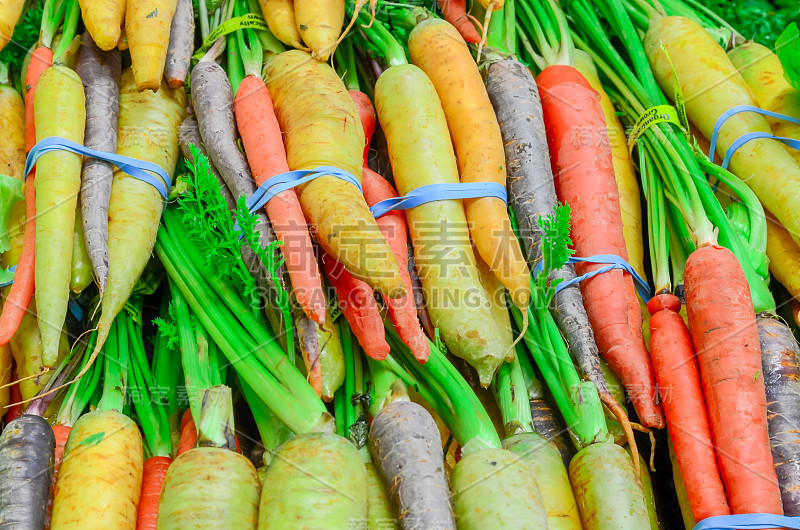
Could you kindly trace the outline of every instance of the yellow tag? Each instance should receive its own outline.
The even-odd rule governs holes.
[[[681,125],[677,110],[673,107],[669,105],[657,105],[644,112],[637,120],[627,139],[629,151],[632,151],[633,147],[638,139],[651,127],[656,124],[666,122]]]
[[[266,31],[268,28],[267,24],[261,16],[252,13],[239,17],[233,18],[221,24],[211,32],[193,57],[195,60],[200,60],[203,56],[211,47],[218,38],[241,29],[250,29]]]
[[[664,44],[662,42],[661,47],[670,65],[673,75],[673,89],[675,105],[679,122],[684,134],[688,138],[690,138],[690,128],[688,119],[685,108],[684,98],[679,80],[673,64]]]

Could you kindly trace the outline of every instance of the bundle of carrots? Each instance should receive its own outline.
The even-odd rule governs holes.
[[[592,530],[792,526],[800,511],[800,355],[799,300],[800,69],[795,66],[797,27],[755,43],[700,0],[479,0],[441,0],[427,9],[378,0],[0,0],[0,229],[0,527],[18,528],[513,528]]]

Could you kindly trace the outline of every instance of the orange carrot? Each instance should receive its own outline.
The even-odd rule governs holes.
[[[426,362],[430,352],[428,340],[420,324],[413,294],[413,288],[408,270],[408,235],[405,217],[402,212],[392,211],[377,219],[377,224],[397,259],[406,287],[406,296],[396,299],[386,299],[390,317],[404,343],[410,348],[416,359],[422,363]],[[396,190],[380,175],[367,167],[367,158],[371,140],[376,124],[375,111],[367,95],[359,91],[350,91],[360,116],[365,135],[364,165],[362,173],[362,187],[367,204],[371,206],[380,201],[398,196]]]
[[[481,37],[474,25],[471,18],[466,9],[466,0],[438,0],[439,6],[442,12],[444,19],[455,27],[466,42],[477,44],[481,42]]]
[[[18,404],[22,399],[19,383],[14,383],[10,389],[10,403],[18,403],[6,409],[5,422],[6,425],[21,415],[23,410],[22,405]],[[15,367],[12,371],[12,381],[17,380],[17,372]]]
[[[196,426],[189,412],[188,419],[185,423],[182,423],[180,438],[176,452],[176,458],[182,454],[194,448],[196,444],[198,435],[197,434]],[[185,413],[184,418],[187,417]]]
[[[368,157],[371,139],[375,131],[376,125],[376,115],[372,103],[366,94],[357,90],[350,90],[349,92],[352,98],[355,103],[364,132],[365,140],[365,144],[363,158],[363,166],[367,166]]]
[[[674,447],[677,463],[684,481],[692,513],[696,522],[712,516],[730,515],[730,511],[718,467],[710,430],[698,369],[690,334],[679,313],[682,304],[679,298],[671,294],[661,294],[652,298],[647,307],[652,316],[649,323],[651,335],[651,354],[668,428]]]
[[[157,526],[159,501],[162,485],[166,476],[167,470],[172,460],[171,458],[162,456],[155,456],[146,460],[143,465],[142,483],[141,494],[137,513],[136,530],[156,530]]]
[[[425,363],[430,352],[428,339],[420,324],[413,294],[413,288],[408,270],[408,236],[406,221],[402,212],[392,211],[377,219],[378,226],[385,237],[400,266],[401,275],[406,285],[406,296],[394,299],[384,298],[389,310],[389,315],[402,340],[411,350],[415,358],[421,363]],[[397,192],[382,176],[368,168],[364,166],[362,174],[362,187],[367,204],[371,206],[383,200],[399,196]]]
[[[326,302],[321,279],[306,221],[295,191],[291,189],[281,193],[268,202],[265,209],[277,238],[282,242],[281,248],[295,295],[304,312],[317,324],[323,325],[326,318]],[[280,128],[274,113],[271,97],[263,80],[254,76],[248,76],[241,83],[234,99],[234,108],[237,124],[254,179],[259,186],[269,178],[289,171]]]
[[[371,288],[364,282],[355,278],[334,258],[323,252],[321,259],[325,271],[337,295],[340,309],[348,322],[359,343],[367,355],[377,360],[384,360],[388,355],[391,349],[385,339],[385,333],[382,320]]]
[[[684,277],[689,326],[697,356],[713,441],[716,448],[720,472],[732,513],[783,513],[781,495],[771,453],[767,424],[767,406],[758,331],[748,283],[736,257],[730,250],[714,245],[706,245],[693,252],[687,260]]]
[[[58,424],[53,427],[55,439],[55,446],[53,464],[53,471],[51,483],[50,496],[48,504],[46,522],[46,528],[49,528],[52,510],[53,500],[60,467],[62,461],[65,448],[71,429],[70,425]]]
[[[571,206],[571,235],[577,255],[584,257],[601,254],[616,254],[627,260],[618,190],[613,170],[611,149],[607,144],[583,145],[573,141],[575,130],[605,130],[605,120],[597,93],[577,70],[569,66],[555,65],[545,69],[536,79],[540,92],[557,193],[560,199]],[[663,428],[664,420],[660,407],[655,401],[655,376],[643,338],[641,313],[632,279],[629,273],[618,270],[612,270],[582,282],[581,288],[588,317],[594,331],[598,347],[614,372],[622,379],[641,422],[650,428]],[[601,265],[580,263],[576,265],[577,273],[582,274],[598,269]]]
[[[0,346],[7,344],[16,332],[34,294],[35,284],[34,280],[35,272],[34,262],[35,256],[35,228],[36,214],[34,181],[35,169],[27,178],[25,196],[27,218],[23,246],[17,266],[13,283],[0,313]],[[26,114],[25,119],[25,129],[26,151],[30,151],[36,142],[34,123],[33,100],[36,85],[42,73],[52,65],[53,53],[49,48],[41,46],[34,50],[30,60],[25,79],[26,86],[25,101]]]

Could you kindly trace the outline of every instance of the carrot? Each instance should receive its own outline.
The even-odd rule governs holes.
[[[95,526],[111,528],[135,528],[137,507],[139,503],[142,475],[142,442],[139,430],[132,420],[113,410],[102,410],[84,414],[74,424],[67,442],[56,488],[52,514],[51,527],[55,529],[84,528]]]
[[[307,53],[295,50],[282,53],[267,64],[267,85],[273,100],[276,115],[283,131],[289,169],[313,169],[325,165],[340,168],[360,178],[363,147],[363,133],[353,101],[333,69],[319,61],[310,61]],[[298,188],[300,203],[321,247],[343,265],[354,277],[366,282],[376,291],[390,298],[403,297],[405,289],[397,262],[368,209],[363,196],[354,185],[331,176],[322,176]]]
[[[461,182],[495,182],[506,186],[506,167],[501,132],[479,71],[465,42],[450,24],[436,19],[430,19],[417,24],[409,37],[410,60],[427,74],[436,90],[446,117],[457,160]],[[530,273],[510,223],[504,201],[494,197],[464,200],[464,204],[473,242],[482,258],[491,268],[500,281],[508,290],[515,305],[526,309],[530,299]]]
[[[108,285],[102,299],[101,316],[98,325],[99,334],[93,357],[97,355],[106,339],[112,322],[124,305],[150,257],[155,241],[164,202],[160,194],[148,184],[117,170],[114,174],[109,209],[109,276]],[[118,154],[154,163],[163,168],[170,177],[173,173],[179,149],[177,143],[177,131],[185,112],[185,97],[183,89],[171,89],[164,82],[158,93],[138,93],[133,75],[130,69],[122,74],[120,88],[120,108],[118,142]],[[143,131],[159,131],[156,146],[142,137]]]
[[[18,391],[20,398],[13,401],[27,400],[35,396],[52,376],[52,372],[44,371],[42,361],[42,348],[38,326],[35,302],[32,301],[24,313],[19,326],[7,345],[10,349],[16,364],[16,375],[20,380],[15,387]],[[0,266],[7,268],[18,263],[23,245],[26,222],[25,210],[27,205],[23,202],[19,202],[12,210],[8,225],[9,237],[11,248],[3,254],[0,260]],[[59,359],[71,349],[65,333],[62,333],[59,349]],[[6,296],[12,287],[4,287],[2,291]],[[30,377],[38,374],[42,374],[37,377]]]
[[[128,46],[131,56],[133,74],[138,91],[151,90],[155,92],[159,90],[167,56],[171,23],[177,7],[177,0],[128,0],[125,18],[125,28]]]
[[[390,245],[399,264],[402,277],[406,286],[407,293],[403,298],[385,299],[389,312],[389,316],[405,344],[410,348],[417,360],[424,363],[429,354],[429,344],[417,313],[417,305],[413,295],[414,290],[409,272],[409,260],[408,229],[404,215],[399,212],[395,211],[388,213],[377,220],[378,225]],[[383,200],[399,196],[394,189],[383,177],[364,166],[362,176],[362,184],[367,203],[371,206]]]
[[[532,420],[535,432],[553,443],[561,456],[564,466],[568,467],[570,462],[576,453],[575,447],[569,437],[566,425],[563,419],[546,400],[543,395],[530,399]],[[507,449],[514,451],[512,447],[507,447]],[[542,383],[537,383],[540,387]]]
[[[689,326],[697,356],[710,425],[721,476],[732,513],[769,513],[782,514],[781,496],[770,450],[767,423],[767,407],[756,321],[747,281],[735,256],[728,249],[708,244],[689,255],[685,270],[686,305],[688,310]]]
[[[526,66],[514,60],[504,60],[490,65],[487,81],[487,91],[498,118],[504,143],[508,172],[509,199],[514,209],[525,251],[530,264],[535,265],[543,260],[542,238],[543,232],[538,220],[554,211],[557,201],[540,99],[534,78]],[[595,342],[595,337],[585,309],[579,285],[558,291],[550,310],[559,328],[565,336],[570,354],[586,377],[595,384],[603,402],[612,407],[613,403],[600,366],[600,353]],[[550,275],[551,280],[569,281],[575,278],[575,267],[570,263]]]
[[[488,448],[464,454],[453,471],[451,478],[454,508],[458,516],[458,528],[474,529],[493,527],[544,529],[548,528],[546,514],[535,478],[530,469],[515,453],[502,449]],[[513,502],[511,492],[523,493],[529,498],[527,503]],[[491,506],[478,502],[480,498],[492,500]]]
[[[610,443],[595,443],[580,451],[570,463],[569,474],[585,530],[617,529],[622,530],[640,530],[650,527],[648,513],[641,482],[634,472],[633,463],[626,451],[617,445]]]
[[[326,303],[319,270],[303,213],[295,191],[291,189],[279,194],[267,203],[266,210],[276,236],[282,242],[281,247],[295,296],[306,314],[317,324],[324,325]],[[260,186],[269,178],[289,171],[280,128],[274,113],[272,101],[263,80],[254,76],[247,76],[241,83],[234,99],[234,108],[237,125],[256,185]]]
[[[717,118],[732,107],[743,104],[757,106],[750,89],[716,40],[699,24],[684,17],[670,16],[652,21],[644,41],[646,51],[657,81],[664,92],[673,97],[673,71],[661,46],[662,42],[670,57],[685,98],[687,115],[707,138],[711,138]],[[796,242],[800,241],[800,167],[781,143],[770,138],[760,138],[749,141],[739,148],[730,160],[730,169],[754,191],[765,208],[774,214],[790,233]],[[716,153],[722,158],[731,145],[744,134],[752,132],[772,133],[766,117],[752,112],[743,112],[730,117],[720,129],[717,139]],[[703,68],[698,68],[697,57],[703,57]],[[715,90],[709,91],[708,86],[714,86]]]
[[[194,35],[195,29],[194,14],[191,0],[177,0],[175,13],[171,22],[170,34],[165,67],[165,75],[170,86],[176,88],[184,85],[189,69],[194,43]]]
[[[126,4],[125,0],[79,0],[83,20],[89,34],[100,50],[109,51],[116,47],[120,39],[121,33],[121,28],[125,14]]]
[[[0,173],[18,180],[23,180],[22,173],[24,169],[25,153],[25,107],[23,98],[13,87],[6,85],[0,85],[0,127],[4,132],[6,139],[0,146]]]
[[[194,448],[197,441],[197,431],[196,426],[191,416],[190,412],[187,408],[188,419],[184,424],[182,421],[180,432],[180,437],[176,451],[176,458],[182,454]],[[187,418],[186,413],[183,419]]]
[[[341,31],[344,20],[345,10],[345,0],[294,0],[294,19],[301,38],[310,48],[312,57],[323,62],[327,61],[333,52]]]
[[[471,16],[467,13],[466,0],[439,0],[439,6],[445,20],[455,27],[466,42],[476,44],[481,42],[481,36],[476,29]]]
[[[767,230],[766,252],[769,259],[769,271],[786,289],[794,299],[800,299],[800,248],[791,235],[770,213],[766,212]]]
[[[409,255],[407,226],[404,215],[397,211],[392,211],[377,219],[377,224],[398,261],[401,275],[406,286],[406,295],[401,298],[386,300],[390,317],[402,339],[420,362],[425,362],[429,354],[428,340],[420,324],[408,265]],[[367,95],[362,92],[350,90],[350,94],[356,104],[365,135],[365,144],[362,174],[362,185],[365,199],[370,207],[383,200],[397,197],[397,192],[382,176],[367,167],[367,161],[370,145],[370,141],[376,125],[375,111]]]
[[[785,515],[795,517],[800,515],[800,453],[796,448],[798,444],[797,422],[798,400],[800,396],[800,347],[788,327],[769,314],[761,313],[756,318],[757,322],[767,402],[767,416],[773,462],[776,471],[781,492],[783,510]]]
[[[435,528],[455,528],[449,489],[444,471],[444,463],[436,423],[425,408],[411,401],[395,401],[380,409],[372,421],[369,434],[371,451],[378,469],[388,487],[394,511],[399,514],[398,523],[400,527]]]
[[[570,218],[571,236],[578,256],[613,254],[627,260],[617,185],[614,178],[611,151],[609,147],[600,143],[584,146],[570,140],[577,127],[599,130],[606,126],[597,94],[578,71],[568,66],[555,65],[547,68],[537,77],[548,134],[548,140],[559,198],[570,205],[573,213]],[[642,335],[641,314],[631,276],[627,272],[613,270],[584,281],[581,287],[585,306],[599,349],[611,367],[624,383],[641,422],[648,427],[661,428],[665,423],[660,408],[655,402],[655,383],[653,371]],[[579,263],[576,268],[579,274],[585,274],[602,266]],[[567,106],[564,101],[573,102]]]
[[[4,0],[0,6],[0,49],[1,51],[10,40],[15,26],[26,4],[24,0]]]
[[[642,213],[639,184],[628,147],[626,135],[617,115],[613,104],[603,88],[596,69],[590,57],[584,51],[576,50],[574,55],[575,67],[586,79],[594,90],[598,92],[605,120],[606,128],[596,133],[602,136],[596,141],[605,142],[604,132],[607,136],[607,142],[611,149],[615,177],[619,194],[624,239],[629,262],[643,279],[647,279],[644,267],[644,252],[642,222]],[[639,299],[643,323],[643,332],[646,342],[649,340],[649,327],[648,323],[650,316],[644,301]]]
[[[679,313],[681,302],[679,298],[671,294],[658,294],[647,303],[653,316],[650,321],[651,335],[651,356],[661,396],[670,436],[674,443],[676,458],[681,474],[685,479],[685,485],[694,518],[699,521],[712,516],[729,515],[730,513],[718,467],[696,361],[690,335]]]
[[[157,523],[159,508],[159,498],[164,481],[173,458],[162,456],[154,456],[144,461],[143,465],[141,494],[138,508],[136,526],[137,530],[155,530],[157,527]]]
[[[673,482],[675,486],[676,494],[684,525],[687,530],[693,529],[696,523],[692,514],[691,508],[683,479],[678,466],[676,457],[674,452],[672,440],[668,436],[668,447],[672,471]]]
[[[25,238],[15,274],[15,280],[5,300],[2,313],[0,315],[0,345],[7,344],[19,327],[34,294],[35,271],[34,267],[35,251],[36,202],[34,181],[35,169],[27,178],[25,195],[26,205],[26,219]],[[35,88],[42,73],[52,64],[53,52],[48,48],[41,46],[36,48],[32,54],[25,78],[26,89],[25,98],[25,148],[27,152],[36,144],[34,114],[34,102]]]
[[[57,358],[61,329],[66,316],[71,268],[73,231],[78,192],[80,187],[81,156],[67,151],[55,151],[43,154],[36,164],[39,177],[35,182],[36,190],[36,259],[35,264],[37,313],[43,349],[43,362],[46,367],[54,366]],[[54,66],[44,72],[38,83],[34,104],[36,135],[37,142],[52,136],[59,136],[83,144],[85,116],[85,98],[80,79],[76,73],[64,66]]]
[[[368,522],[369,528],[383,528],[390,530],[397,529],[396,520],[389,501],[385,486],[375,467],[371,462],[365,463],[367,482],[368,514]]]
[[[50,528],[51,517],[56,485],[65,448],[71,430],[70,426],[62,424],[57,424],[52,427],[55,439],[55,445],[53,454],[52,471],[52,477],[49,492],[49,497],[47,506],[46,521],[46,528]]]
[[[333,433],[313,433],[298,435],[279,446],[274,454],[263,484],[258,514],[258,528],[316,527],[335,528],[345,528],[353,521],[368,520],[366,470],[357,450],[348,440]],[[321,489],[319,479],[325,477],[325,486]],[[309,510],[307,506],[314,506],[315,510]]]
[[[276,38],[288,46],[299,49],[308,49],[302,44],[295,18],[295,9],[293,0],[258,0],[269,29]]]
[[[55,443],[52,429],[45,419],[38,415],[24,414],[7,424],[0,437],[0,502],[0,525],[11,528],[44,528],[51,477],[50,461]]]
[[[121,53],[114,47],[105,53],[95,44],[87,32],[84,37],[76,70],[83,83],[86,100],[86,125],[84,138],[86,147],[104,152],[117,153],[117,131],[119,108],[119,83],[121,72]],[[88,157],[83,164],[81,190],[81,205],[83,221],[83,234],[96,279],[102,296],[107,284],[108,274],[108,209],[113,177],[113,166],[108,162]]]
[[[74,295],[79,294],[92,283],[92,265],[84,241],[84,233],[82,227],[81,205],[79,205],[76,211],[74,224],[72,246],[71,274],[70,279],[70,292]]]
[[[760,108],[789,116],[798,116],[800,112],[800,92],[786,81],[784,70],[778,57],[772,50],[756,42],[747,42],[734,48],[728,52],[728,57],[751,91]],[[800,125],[786,120],[765,116],[772,132],[777,136],[793,138],[800,138]],[[796,162],[800,163],[800,151],[786,146],[787,150]]]
[[[546,510],[549,530],[582,530],[580,517],[576,501],[565,465],[561,458],[561,454],[555,444],[546,438],[534,432],[527,432],[505,437],[502,442],[503,448],[517,455],[529,465],[539,488],[544,506]]]
[[[427,307],[434,325],[440,329],[444,343],[455,355],[466,360],[477,370],[481,384],[487,386],[511,347],[494,324],[487,297],[479,280],[462,202],[455,200],[430,202],[405,211],[415,252],[415,263],[423,288]],[[457,168],[447,128],[447,123],[434,87],[421,69],[411,65],[399,65],[383,73],[376,84],[376,107],[380,123],[386,136],[396,184],[400,193],[404,194],[423,185],[457,182]],[[418,145],[428,146],[423,151]]]
[[[23,406],[19,403],[21,400],[20,387],[19,383],[12,385],[10,389],[10,397],[11,401],[17,404],[5,409],[5,415],[4,419],[7,424],[22,415],[23,411]],[[12,370],[12,381],[17,379],[16,370]]]
[[[322,266],[336,292],[340,309],[350,325],[360,344],[366,354],[376,360],[385,360],[391,349],[385,339],[383,322],[371,289],[366,283],[355,278],[338,262],[328,254],[323,253],[321,257]]]
[[[258,476],[252,463],[245,457],[227,449],[212,447],[198,447],[178,456],[168,468],[162,489],[158,517],[158,528],[163,530],[197,528],[224,528],[255,529],[258,518],[259,486]],[[202,480],[198,480],[197,471],[203,472]]]
[[[370,99],[366,94],[358,90],[349,90],[350,95],[354,102],[357,110],[364,134],[365,139],[365,143],[362,162],[364,167],[368,167],[368,159],[370,148],[371,140],[376,128],[376,117],[374,108]]]
[[[10,345],[0,346],[0,384],[6,388],[0,389],[0,416],[4,415],[8,407],[11,403],[10,396],[10,388],[12,381],[12,377],[14,361],[13,355]]]

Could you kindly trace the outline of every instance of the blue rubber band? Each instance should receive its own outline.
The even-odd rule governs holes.
[[[721,167],[726,170],[732,157],[740,147],[751,140],[761,138],[770,138],[781,142],[797,150],[800,150],[800,142],[796,139],[785,137],[778,137],[766,132],[754,131],[740,136],[728,149],[722,162]]]
[[[39,157],[50,151],[63,150],[109,162],[125,173],[149,184],[155,188],[167,202],[171,185],[171,179],[164,169],[153,163],[132,158],[112,153],[94,150],[62,137],[50,137],[42,140],[35,145],[27,155],[23,177],[24,179],[29,174]],[[157,175],[160,179],[151,174]]]
[[[710,517],[701,521],[694,526],[693,530],[711,530],[768,529],[781,528],[800,529],[800,517],[791,517],[773,514],[759,513],[757,514],[742,514]]]
[[[321,166],[311,170],[295,170],[273,176],[260,185],[257,189],[247,200],[246,204],[251,213],[256,211],[263,207],[274,197],[282,192],[303,184],[322,176],[332,176],[353,184],[363,194],[360,180],[348,172],[332,166]]]
[[[13,277],[12,280],[5,282],[0,282],[0,287],[4,287],[12,284],[13,282]],[[16,265],[10,267],[6,270],[9,272],[15,273],[16,269]]]
[[[608,265],[587,273],[567,281],[560,282],[556,287],[556,293],[566,288],[597,275],[616,269],[620,269],[630,274],[634,279],[636,289],[640,297],[646,302],[650,300],[652,296],[649,285],[636,271],[629,263],[619,256],[610,254],[604,255],[597,255],[589,257],[582,257],[570,256],[566,263],[577,263],[582,262]],[[534,278],[544,269],[544,260],[537,263],[534,269]]]
[[[84,312],[83,309],[76,299],[70,298],[68,302],[68,308],[77,321],[80,322],[82,321]]]
[[[800,124],[800,119],[759,108],[751,105],[739,105],[731,108],[719,116],[715,124],[710,141],[709,160],[713,160],[718,134],[723,124],[733,115],[743,112],[753,112],[775,118],[780,119],[794,123]],[[728,157],[726,152],[726,158]]]
[[[415,207],[433,201],[488,197],[495,197],[501,199],[507,204],[507,192],[504,185],[493,182],[478,182],[474,183],[430,184],[415,189],[403,196],[386,199],[375,204],[369,209],[376,219],[393,210],[402,210]]]

